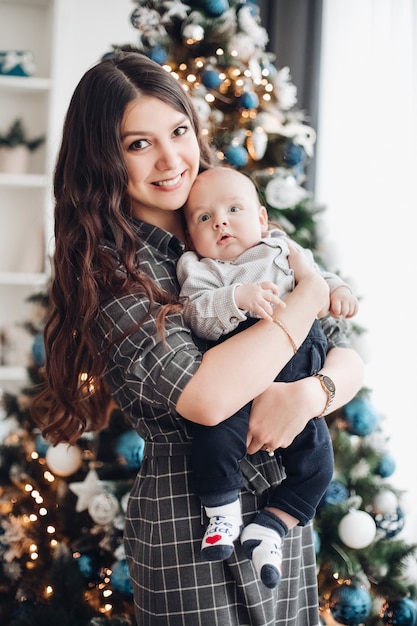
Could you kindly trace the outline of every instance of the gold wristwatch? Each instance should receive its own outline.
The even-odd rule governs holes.
[[[313,376],[318,378],[323,389],[327,394],[327,399],[326,404],[321,414],[316,417],[316,419],[322,418],[327,414],[335,396],[335,389],[336,391],[335,385],[333,381],[329,376],[317,373]]]

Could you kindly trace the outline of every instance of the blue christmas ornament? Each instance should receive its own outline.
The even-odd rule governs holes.
[[[373,516],[378,532],[382,534],[384,539],[390,539],[396,536],[403,530],[405,523],[404,513],[400,507],[397,507],[396,512],[387,515],[377,514]]]
[[[391,476],[394,472],[396,467],[396,463],[393,457],[389,454],[385,454],[385,455],[381,457],[380,461],[376,469],[376,473],[383,478],[387,478]]]
[[[202,3],[205,9],[206,13],[210,16],[215,17],[219,17],[229,8],[229,4],[228,0],[203,0]]]
[[[76,561],[80,571],[85,578],[90,580],[93,574],[92,559],[90,555],[80,555],[82,556],[78,557]]]
[[[207,69],[202,73],[201,80],[204,86],[209,89],[217,89],[221,85],[222,81],[219,71],[214,69]]]
[[[284,150],[283,159],[285,163],[288,167],[294,167],[302,163],[305,159],[306,154],[303,147],[291,142],[286,145]]]
[[[167,61],[168,56],[167,52],[162,46],[156,45],[148,50],[146,53],[146,57],[147,56],[154,61],[159,64],[162,65]]]
[[[238,168],[243,167],[247,164],[248,160],[248,154],[246,150],[243,146],[239,145],[229,145],[224,152],[225,157],[228,163],[233,166]]]
[[[358,397],[346,404],[342,411],[344,421],[345,419],[347,431],[351,434],[363,437],[368,435],[375,430],[379,420],[377,413],[370,402],[366,399]]]
[[[330,505],[335,505],[340,503],[348,499],[349,495],[349,491],[345,485],[338,481],[333,480],[330,484],[325,493],[324,498],[324,503]]]
[[[115,591],[116,591],[125,598],[130,599],[133,595],[133,589],[129,573],[127,561],[124,559],[115,562],[112,567],[111,581],[111,585]]]
[[[50,444],[40,433],[36,435],[35,440],[35,447],[36,451],[42,459],[43,458],[44,458],[49,447],[50,447]]]
[[[330,596],[329,605],[331,613],[335,620],[341,624],[352,626],[356,626],[364,621],[369,616],[371,608],[371,597],[368,591],[362,587],[354,584],[342,584],[335,589]]]
[[[127,468],[132,470],[136,470],[140,468],[143,456],[144,444],[144,440],[139,436],[135,430],[129,430],[118,436],[115,447],[116,454],[121,458]]]
[[[382,610],[382,619],[384,623],[390,626],[417,626],[417,602],[409,598],[403,598],[402,600],[396,601],[386,602]]]
[[[253,109],[258,107],[259,103],[259,99],[256,93],[251,91],[247,91],[240,95],[237,99],[237,104],[239,108],[248,109]]]

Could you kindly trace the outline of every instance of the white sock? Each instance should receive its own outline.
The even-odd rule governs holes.
[[[242,546],[248,558],[252,560],[254,566],[258,577],[262,580],[263,584],[269,588],[274,588],[279,585],[282,573],[282,539],[276,531],[270,528],[254,523],[250,523],[243,531],[241,535],[241,540]]]
[[[209,523],[202,541],[201,549],[201,553],[204,559],[210,561],[226,560],[234,551],[234,541],[239,537],[242,527],[241,507],[239,498],[230,504],[213,507],[204,507],[207,515],[210,519]]]

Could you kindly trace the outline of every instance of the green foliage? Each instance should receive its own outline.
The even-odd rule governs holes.
[[[44,135],[33,139],[29,139],[24,128],[23,121],[18,117],[10,126],[6,133],[0,135],[0,147],[2,146],[12,148],[22,145],[26,146],[31,151],[36,150],[45,140]]]

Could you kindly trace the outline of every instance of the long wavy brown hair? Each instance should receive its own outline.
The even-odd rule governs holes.
[[[55,247],[50,295],[50,310],[44,333],[46,358],[44,383],[32,406],[32,416],[46,437],[54,444],[64,440],[72,444],[87,430],[97,430],[105,426],[109,418],[110,397],[103,381],[105,354],[99,353],[94,333],[103,296],[136,292],[144,295],[149,300],[149,311],[155,302],[162,304],[158,325],[161,332],[166,315],[180,307],[179,299],[164,291],[150,278],[137,270],[137,240],[130,224],[130,203],[126,194],[128,175],[121,147],[121,122],[128,104],[142,95],[156,97],[186,115],[190,120],[200,146],[202,168],[211,163],[211,152],[202,137],[199,120],[190,99],[179,82],[158,64],[135,52],[121,52],[103,60],[87,71],[75,89],[65,120],[61,144],[54,173],[55,221]],[[100,244],[105,239],[113,241],[124,267],[123,279],[115,270],[115,261]]]

